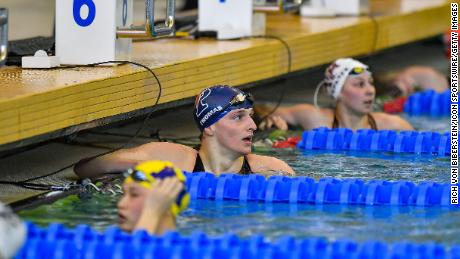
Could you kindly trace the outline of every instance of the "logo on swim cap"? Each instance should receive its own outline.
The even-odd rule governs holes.
[[[206,102],[206,98],[210,95],[212,91],[211,88],[208,88],[204,90],[196,97],[195,104],[195,113],[197,117],[200,117],[202,113],[206,111],[207,110],[209,106]]]
[[[201,131],[215,123],[222,118],[229,112],[233,110],[243,108],[245,109],[252,108],[252,101],[250,97],[239,89],[224,85],[218,85],[203,90],[195,99],[194,118]],[[239,95],[244,96],[244,98],[240,101],[232,102],[234,98]]]
[[[351,58],[341,58],[343,59],[338,59],[333,63],[326,69],[324,83],[329,94],[331,96],[335,99],[338,97],[345,83],[347,76],[354,72],[356,74],[358,74],[368,70],[368,66],[358,61]]]
[[[132,169],[128,169],[124,183],[136,182],[146,188],[150,189],[155,179],[162,179],[170,177],[177,177],[178,180],[184,184],[183,190],[179,193],[177,198],[175,202],[171,205],[171,211],[174,216],[176,216],[181,212],[187,208],[190,200],[189,194],[185,188],[186,177],[180,169],[174,166],[171,162],[167,161],[152,160],[140,163]]]

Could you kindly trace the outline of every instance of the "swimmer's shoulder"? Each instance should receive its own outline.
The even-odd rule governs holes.
[[[372,112],[371,114],[374,118],[376,122],[378,130],[413,130],[412,126],[409,122],[397,115],[394,115],[381,112]]]

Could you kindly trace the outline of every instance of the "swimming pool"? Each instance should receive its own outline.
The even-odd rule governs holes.
[[[356,241],[377,240],[387,242],[406,240],[414,242],[437,242],[449,246],[460,243],[460,210],[445,207],[381,206],[289,204],[277,203],[271,204],[252,202],[193,200],[188,210],[178,218],[178,231],[186,235],[198,230],[202,231],[213,237],[227,233],[234,233],[243,238],[256,234],[264,235],[268,240],[274,240],[283,235],[288,235],[298,238],[323,237],[330,241],[345,239]],[[325,177],[344,178],[359,178],[367,181],[375,179],[396,180],[406,180],[417,183],[428,181],[446,183],[450,178],[450,159],[427,155],[381,153],[306,151],[288,149],[256,148],[256,153],[276,156],[288,162],[299,175],[311,177],[317,179]],[[92,191],[78,195],[73,195],[48,205],[44,205],[32,210],[21,211],[19,215],[24,219],[42,225],[46,225],[52,222],[60,222],[70,227],[80,224],[87,224],[98,230],[102,230],[111,225],[117,224],[117,215],[116,204],[120,194],[114,195]],[[443,132],[448,130],[448,118],[433,118],[407,117],[419,130]],[[108,187],[116,190],[119,183],[114,182]]]
[[[190,207],[178,220],[178,231],[186,235],[198,230],[202,231],[213,237],[227,233],[234,233],[241,237],[248,237],[255,234],[262,234],[269,240],[275,240],[281,236],[288,235],[298,238],[323,237],[330,241],[345,239],[356,241],[377,240],[387,242],[406,240],[414,242],[428,242],[435,241],[447,246],[460,243],[460,210],[443,207],[378,206],[289,204],[277,203],[271,204],[252,202],[245,203],[234,201],[193,200]],[[433,181],[438,182],[449,182],[449,159],[427,156],[357,153],[336,153],[312,151],[304,152],[299,151],[269,149],[258,153],[275,155],[289,162],[299,174],[315,178],[329,177],[342,178],[360,178],[366,181],[373,179],[400,180],[409,180],[413,182]],[[36,209],[19,212],[22,218],[43,226],[53,222],[60,222],[70,227],[84,223],[100,230],[117,223],[116,202],[120,196],[90,192],[79,196],[73,195],[49,205],[44,205]],[[116,182],[109,187],[116,190]]]

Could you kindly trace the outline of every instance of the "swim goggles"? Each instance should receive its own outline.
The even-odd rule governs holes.
[[[355,67],[350,71],[349,75],[358,75],[368,70],[362,67]]]
[[[128,169],[123,173],[124,179],[125,179],[129,177],[130,178],[136,182],[142,183],[143,182],[147,182],[145,183],[151,184],[154,182],[155,178],[158,179],[163,179],[169,177],[173,177],[177,176],[175,171],[173,170],[164,170],[155,174],[155,176],[152,175],[139,170]],[[165,168],[168,169],[170,168]]]
[[[207,120],[212,120],[210,119],[218,116],[222,116],[222,114],[225,114],[229,112],[228,109],[233,106],[237,106],[243,104],[247,101],[252,105],[254,102],[254,100],[251,94],[247,93],[248,94],[243,93],[239,93],[233,97],[229,102],[229,103],[224,106],[223,106],[221,111],[217,113],[215,113]]]
[[[239,93],[233,97],[226,106],[224,106],[222,110],[225,110],[232,106],[236,106],[242,104],[247,100],[249,101],[251,105],[254,103],[254,100],[251,94],[247,93],[248,94],[241,93]]]
[[[129,177],[131,177],[134,181],[139,182],[147,182],[151,183],[152,181],[153,180],[149,179],[145,173],[138,170],[128,169],[123,172],[123,178],[125,179]]]

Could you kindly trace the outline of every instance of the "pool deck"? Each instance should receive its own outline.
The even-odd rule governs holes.
[[[0,150],[9,149],[117,121],[134,116],[136,111],[152,107],[158,92],[158,85],[147,71],[129,64],[116,67],[80,68],[63,68],[47,70],[36,70],[7,67],[0,68]],[[326,18],[305,18],[289,14],[268,16],[267,35],[282,38],[289,46],[292,56],[291,72],[301,71],[324,64],[342,56],[361,56],[443,33],[449,26],[449,2],[441,0],[371,0],[371,16]],[[219,41],[211,39],[192,40],[188,39],[165,39],[133,43],[133,61],[144,64],[151,68],[158,77],[163,88],[159,103],[174,105],[190,99],[205,87],[216,84],[227,84],[235,86],[242,86],[285,75],[288,71],[288,56],[285,46],[275,39],[252,38],[243,40]]]

